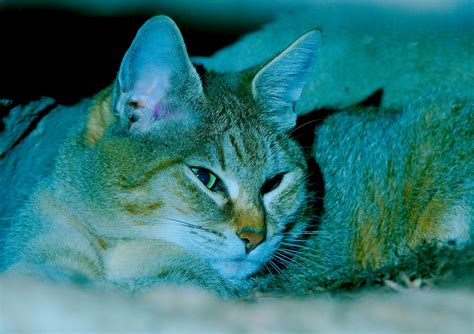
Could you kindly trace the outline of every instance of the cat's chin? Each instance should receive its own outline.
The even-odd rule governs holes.
[[[251,262],[247,260],[223,260],[219,261],[212,262],[212,267],[225,279],[231,281],[242,281],[246,279],[252,275],[260,269],[260,265],[256,263]]]

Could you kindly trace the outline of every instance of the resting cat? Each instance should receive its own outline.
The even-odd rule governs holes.
[[[200,79],[188,59],[179,31],[168,18],[154,18],[142,28],[124,59],[116,82],[97,96],[93,105],[64,147],[52,173],[39,187],[8,238],[11,269],[55,278],[104,284],[110,283],[134,290],[158,283],[183,283],[200,285],[225,295],[245,292],[253,283],[251,277],[256,273],[281,272],[280,264],[289,265],[288,270],[274,277],[291,286],[303,277],[319,277],[366,265],[381,266],[424,241],[454,239],[464,241],[470,238],[472,221],[472,100],[468,97],[443,96],[438,92],[399,111],[356,109],[331,115],[317,130],[315,153],[325,181],[325,211],[317,230],[307,225],[314,220],[311,213],[312,194],[307,190],[307,169],[300,147],[289,136],[295,123],[294,106],[319,47],[319,34],[314,31],[307,33],[267,64],[238,73],[221,74],[210,72]]]
[[[123,60],[116,80],[112,86],[99,93],[80,124],[76,125],[58,157],[51,175],[40,184],[10,230],[6,241],[9,270],[57,280],[70,280],[87,284],[116,285],[136,291],[157,283],[182,283],[203,286],[226,295],[243,292],[252,285],[252,276],[266,265],[282,242],[299,238],[311,219],[310,197],[305,181],[307,168],[300,148],[288,134],[295,124],[294,106],[319,49],[320,32],[310,30],[279,55],[262,66],[238,73],[218,74],[210,71],[201,79],[189,59],[179,30],[169,18],[161,16],[149,20],[140,30]]]

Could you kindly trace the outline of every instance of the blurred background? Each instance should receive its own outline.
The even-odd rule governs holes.
[[[149,17],[159,14],[169,15],[176,21],[182,32],[190,54],[206,56],[235,41],[244,34],[254,30],[283,13],[302,10],[307,6],[362,5],[370,3],[374,5],[420,11],[446,12],[467,0],[388,0],[354,1],[278,0],[101,0],[0,0],[0,39],[2,43],[0,55],[0,98],[12,99],[20,103],[44,96],[50,96],[65,104],[74,104],[81,98],[90,96],[106,86],[113,80],[123,55],[130,44],[137,30]]]

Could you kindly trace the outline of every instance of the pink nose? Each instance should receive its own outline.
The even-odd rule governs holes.
[[[265,229],[254,229],[250,227],[246,227],[242,228],[237,234],[241,240],[243,240],[245,244],[245,248],[247,253],[251,252],[254,249],[261,243],[264,241],[266,232]]]

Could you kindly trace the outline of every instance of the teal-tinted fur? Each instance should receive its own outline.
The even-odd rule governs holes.
[[[61,281],[65,280],[94,286],[117,287],[138,292],[154,284],[184,284],[204,287],[225,296],[245,293],[254,283],[254,274],[264,269],[282,242],[292,242],[305,230],[310,218],[310,199],[305,180],[307,167],[301,149],[288,133],[296,119],[293,107],[304,83],[305,75],[314,60],[319,47],[319,32],[308,32],[276,58],[260,67],[237,73],[218,74],[211,72],[200,78],[188,58],[179,30],[168,17],[155,17],[142,27],[122,63],[116,82],[96,96],[86,116],[77,124],[61,150],[51,174],[37,188],[10,230],[7,240],[9,271]]]
[[[341,274],[369,267],[373,268],[395,263],[403,255],[425,242],[455,240],[460,247],[473,238],[474,222],[474,102],[470,95],[456,93],[448,94],[437,91],[428,93],[402,110],[388,110],[360,107],[341,112],[328,117],[316,130],[317,134],[314,149],[316,160],[320,166],[325,183],[324,212],[317,232],[309,238],[308,243],[287,273],[295,283],[303,277],[336,278]],[[280,284],[291,286],[284,282],[288,278],[280,278]]]
[[[319,33],[311,31],[301,37],[279,55],[262,65],[236,73],[208,72],[200,78],[189,60],[180,33],[169,18],[160,17],[150,20],[141,30],[124,58],[117,79],[112,86],[97,95],[87,115],[76,125],[58,157],[50,176],[40,184],[10,230],[7,240],[9,270],[35,276],[138,291],[155,284],[189,284],[204,287],[225,296],[247,293],[259,276],[264,284],[276,281],[291,288],[301,277],[332,277],[355,268],[376,267],[389,263],[423,242],[455,240],[461,244],[472,237],[474,194],[473,101],[470,95],[437,91],[421,94],[419,99],[397,110],[360,107],[334,113],[317,128],[313,154],[321,169],[324,183],[324,210],[316,227],[311,227],[313,194],[308,191],[307,169],[302,150],[291,136],[296,117],[294,107],[319,49]]]

